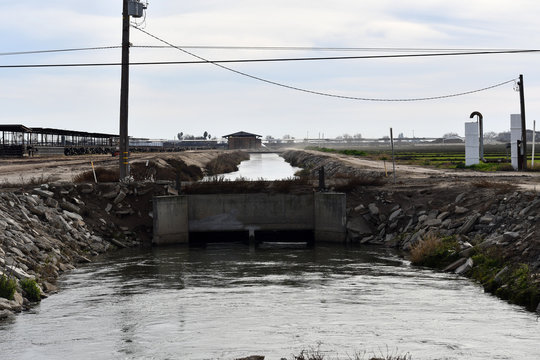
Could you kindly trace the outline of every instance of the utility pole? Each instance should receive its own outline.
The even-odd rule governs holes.
[[[526,129],[525,106],[524,93],[524,89],[523,76],[524,75],[520,74],[519,79],[518,86],[519,84],[520,102],[521,120],[522,140],[521,144],[522,150],[522,170],[527,170],[527,152]]]
[[[394,185],[396,185],[396,181],[395,164],[394,147],[393,134],[393,130],[394,129],[390,128],[390,135],[392,154],[393,172],[393,177]]]
[[[121,78],[120,111],[119,153],[119,166],[120,182],[129,176],[129,151],[128,128],[128,104],[129,82],[129,68],[130,26],[129,4],[129,0],[123,0],[123,10],[122,14],[123,18],[122,27],[122,55]]]
[[[130,17],[139,18],[143,16],[148,3],[143,3],[139,0],[123,0],[123,7],[122,14],[123,18],[122,27],[122,54],[121,77],[120,112],[119,148],[119,181],[125,180],[130,175],[129,164],[129,147],[128,124],[128,110],[129,88],[129,59],[130,37]]]

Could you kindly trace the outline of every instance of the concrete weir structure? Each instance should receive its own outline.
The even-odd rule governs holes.
[[[299,195],[285,194],[222,194],[163,196],[153,197],[153,245],[189,243],[196,239],[204,238],[217,239],[225,234],[233,234],[241,239],[250,239],[256,242],[263,241],[280,233],[295,234],[312,237],[309,241],[344,242],[346,237],[346,219],[345,194],[325,192]]]

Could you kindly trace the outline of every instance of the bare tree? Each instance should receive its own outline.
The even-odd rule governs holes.
[[[442,137],[443,139],[458,138],[459,138],[459,134],[458,134],[454,132],[448,132],[450,133],[445,133]]]

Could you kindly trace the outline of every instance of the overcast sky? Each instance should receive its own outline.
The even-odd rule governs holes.
[[[181,46],[254,46],[360,48],[529,49],[540,48],[540,2],[536,0],[457,0],[453,1],[425,0],[335,0],[331,1],[309,0],[227,0],[169,1],[155,0],[148,5],[144,30],[166,41]],[[210,64],[131,66],[130,78],[129,136],[171,140],[178,133],[201,135],[204,131],[219,136],[242,130],[277,137],[289,134],[298,138],[362,133],[363,137],[383,137],[392,126],[395,134],[420,137],[440,136],[449,131],[464,135],[464,124],[473,110],[484,114],[484,130],[499,132],[509,130],[510,114],[520,112],[519,97],[512,83],[470,95],[430,101],[404,102],[377,102],[349,100],[310,94],[273,85],[242,76]],[[302,89],[353,97],[394,99],[440,96],[480,89],[524,75],[528,129],[540,115],[540,53],[493,55],[259,63],[230,63],[228,67],[251,75]],[[102,67],[0,69],[0,93],[1,123],[107,133],[119,133],[120,66]],[[13,1],[0,0],[2,14],[0,52],[111,46],[121,45],[122,1],[25,0]],[[209,60],[391,54],[379,51],[240,50],[187,48],[192,52]],[[121,49],[89,51],[0,56],[0,65],[28,64],[120,62]],[[176,49],[131,48],[131,61],[188,61],[196,59]],[[164,44],[132,27],[130,40],[134,46]]]

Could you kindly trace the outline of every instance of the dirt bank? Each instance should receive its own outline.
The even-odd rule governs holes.
[[[119,166],[119,158],[108,155],[84,155],[82,156],[74,156],[40,157],[21,159],[0,159],[0,172],[1,174],[0,185],[6,186],[11,184],[40,183],[62,181],[73,181],[75,176],[83,172],[91,170],[91,162],[97,167],[112,170],[116,170]],[[229,153],[229,151],[219,150],[203,150],[199,151],[189,151],[174,153],[134,153],[130,155],[130,166],[137,167],[143,166],[148,162],[166,167],[169,161],[179,161],[184,162],[187,166],[191,165],[204,170],[209,162],[216,159],[219,155]]]

